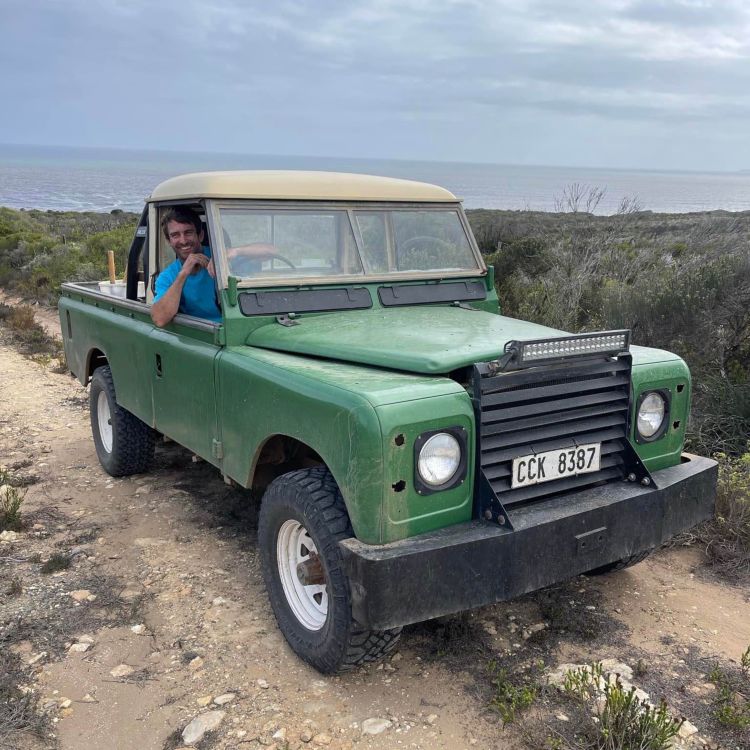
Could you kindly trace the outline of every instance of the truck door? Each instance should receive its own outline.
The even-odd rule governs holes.
[[[219,437],[217,421],[214,361],[221,347],[213,343],[215,328],[213,324],[178,315],[167,329],[154,328],[149,337],[149,347],[151,351],[151,373],[154,425],[157,430],[217,466],[222,462],[217,458]]]
[[[153,328],[149,336],[149,365],[153,406],[153,425],[157,430],[215,465],[220,466],[220,439],[216,405],[215,360],[220,350],[217,340],[217,325],[209,321],[179,313],[165,329]],[[156,276],[174,260],[175,255],[160,228],[160,219],[172,204],[157,205],[152,203],[149,207],[149,272],[147,302],[153,302]],[[205,220],[204,207],[197,202],[189,206]],[[209,243],[208,230],[204,225],[204,242]]]

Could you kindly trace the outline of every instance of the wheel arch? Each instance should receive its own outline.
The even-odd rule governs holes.
[[[105,353],[100,349],[96,347],[92,347],[87,354],[85,367],[83,375],[83,381],[84,385],[90,382],[94,372],[98,367],[109,365],[109,361]]]
[[[329,460],[312,446],[309,442],[285,433],[277,432],[267,437],[258,447],[251,461],[250,473],[244,486],[252,491],[255,497],[261,499],[265,490],[274,479],[287,473],[298,470],[319,467],[324,468],[330,473],[339,489],[356,536],[358,536],[357,529],[358,515],[352,504],[352,499],[347,496],[344,480],[333,461]]]
[[[297,437],[281,432],[276,432],[266,437],[258,446],[250,462],[250,470],[245,486],[257,492],[262,492],[277,477],[294,470],[319,466],[324,467],[335,477],[330,465],[309,443]]]

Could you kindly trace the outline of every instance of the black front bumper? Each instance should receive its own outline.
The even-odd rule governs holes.
[[[340,542],[345,566],[351,582],[353,616],[362,626],[377,630],[399,626],[517,597],[660,545],[663,541],[713,516],[718,469],[715,460],[684,454],[682,464],[653,473],[656,489],[625,482],[612,483],[518,508],[511,513],[512,531],[484,521],[475,521],[383,545],[366,545],[353,538]]]

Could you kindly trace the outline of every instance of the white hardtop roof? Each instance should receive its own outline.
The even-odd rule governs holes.
[[[211,198],[238,199],[360,201],[436,202],[457,202],[457,198],[446,189],[427,183],[377,176],[329,172],[303,171],[218,171],[182,175],[167,180],[158,185],[147,199],[151,201],[160,201]]]

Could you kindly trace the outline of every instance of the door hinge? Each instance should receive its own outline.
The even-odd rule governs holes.
[[[219,459],[223,459],[224,456],[223,451],[223,444],[220,440],[212,439],[212,453],[213,457]]]

